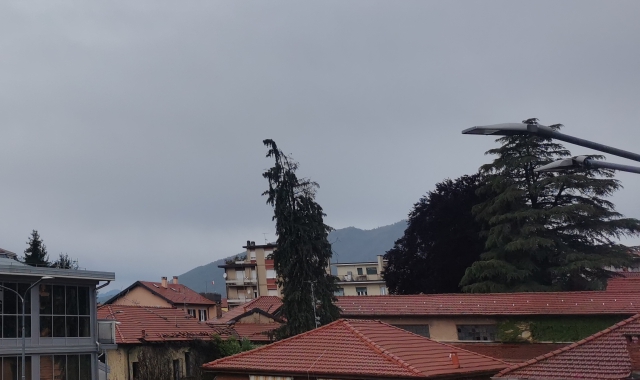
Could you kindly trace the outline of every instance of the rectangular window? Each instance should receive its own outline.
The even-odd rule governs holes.
[[[1,365],[0,378],[1,380],[7,379],[14,380],[21,379],[21,365],[22,361],[20,356],[16,357],[0,357],[0,367]],[[26,380],[32,380],[31,361],[31,357],[26,355],[25,368],[25,374]]]
[[[180,362],[177,358],[176,360],[173,360],[173,380],[179,380],[181,379]]]
[[[458,340],[487,341],[495,341],[496,339],[497,329],[496,325],[457,325]]]
[[[387,294],[387,290],[385,286],[380,286],[380,295],[385,295]]]
[[[139,363],[137,362],[132,362],[132,376],[133,380],[139,380]]]
[[[269,279],[275,279],[276,277],[276,271],[273,269],[267,269],[266,272],[266,278]]]
[[[191,356],[190,352],[185,352],[185,358],[184,356],[185,362],[185,375],[187,376],[191,376],[192,374],[192,369]]]
[[[342,288],[338,288],[334,293],[335,296],[344,296],[344,289]]]
[[[359,275],[363,275],[363,268],[357,268],[357,274]]]
[[[80,380],[91,379],[91,354],[82,354],[80,355],[40,355],[40,380]]]
[[[199,312],[199,321],[203,322],[207,320],[207,310],[205,309],[200,309]]]
[[[196,317],[196,313],[195,309],[187,309],[187,313],[192,317],[194,318]]]
[[[422,336],[429,338],[430,336],[429,325],[394,325],[397,327],[413,333]]]
[[[366,274],[369,275],[376,275],[377,273],[377,268],[375,267],[367,267],[366,270]]]
[[[31,337],[31,309],[30,294],[26,294],[30,284],[24,283],[18,283],[0,282],[6,289],[0,287],[0,338],[22,338],[21,324],[22,320],[22,309],[23,305],[18,295],[25,297],[24,305],[25,309],[25,333],[26,337]]]
[[[77,286],[41,285],[39,289],[40,297],[40,337],[91,337],[90,318],[89,287]]]
[[[366,296],[367,294],[367,287],[356,287],[356,291],[357,295],[362,296]]]

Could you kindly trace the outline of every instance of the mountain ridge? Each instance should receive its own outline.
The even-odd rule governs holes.
[[[394,242],[402,236],[407,225],[407,221],[403,220],[392,224],[375,228],[370,230],[363,230],[352,226],[332,231],[328,238],[333,250],[332,263],[340,263],[376,261],[376,255],[382,255],[393,246]],[[234,254],[227,257],[194,268],[180,275],[179,278],[181,283],[198,292],[217,292],[225,296],[226,290],[223,276],[224,270],[217,266],[224,264],[225,260],[237,256]]]

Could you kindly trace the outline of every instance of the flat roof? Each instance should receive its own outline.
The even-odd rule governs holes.
[[[100,281],[115,281],[115,273],[111,272],[107,272],[83,270],[67,269],[29,266],[19,262],[8,265],[4,259],[0,266],[0,275],[12,275],[37,277],[50,276],[57,278],[82,279]]]

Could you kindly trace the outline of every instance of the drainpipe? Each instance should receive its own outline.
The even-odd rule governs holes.
[[[106,283],[96,287],[96,290],[98,290],[105,287],[109,285],[111,281],[110,280],[106,282]]]
[[[127,364],[127,379],[130,380],[131,380],[130,363],[130,353],[131,347],[127,347],[127,358],[126,356]]]

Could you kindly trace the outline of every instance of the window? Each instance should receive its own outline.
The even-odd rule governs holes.
[[[400,328],[418,335],[423,336],[429,338],[430,336],[429,325],[396,325],[396,327]]]
[[[275,279],[276,277],[276,271],[273,269],[267,269],[266,272],[266,278],[269,279]]]
[[[342,288],[338,288],[334,293],[335,296],[344,296],[344,289]]]
[[[40,355],[40,380],[83,380],[92,378],[91,363],[91,354],[83,354],[81,355]]]
[[[205,309],[200,309],[199,312],[199,321],[201,321],[203,322],[207,320],[207,310]]]
[[[73,286],[40,285],[40,337],[91,337],[90,318],[89,287]]]
[[[367,267],[366,270],[366,274],[369,275],[377,275],[377,268],[375,267]]]
[[[457,325],[458,340],[488,341],[495,341],[496,337],[497,330],[496,325]]]
[[[21,367],[22,361],[20,356],[16,357],[0,357],[1,366],[0,377],[1,380],[10,380],[21,379]],[[25,376],[27,380],[32,380],[31,363],[31,357],[26,355],[25,366]]]
[[[139,380],[139,372],[140,374],[139,366],[139,362],[132,362],[132,376],[133,380]]]
[[[359,275],[363,275],[363,268],[357,268],[357,274]]]
[[[191,317],[195,318],[196,317],[196,313],[195,309],[187,309],[187,315],[188,313]]]
[[[387,290],[385,286],[380,286],[380,295],[385,295],[387,294]]]
[[[173,360],[173,380],[180,380],[181,376],[180,366],[180,362],[177,358],[176,360]]]
[[[14,291],[23,296],[30,285],[26,283],[16,283],[2,282],[0,285],[12,290],[0,288],[0,338],[17,338],[22,337],[21,327],[22,309],[22,304],[19,297]],[[31,337],[31,308],[30,295],[25,296],[25,333],[26,337]]]
[[[356,291],[357,295],[362,296],[366,296],[367,294],[367,287],[356,287]]]
[[[192,369],[191,356],[190,352],[185,352],[185,375],[187,376],[191,376],[192,374]]]

